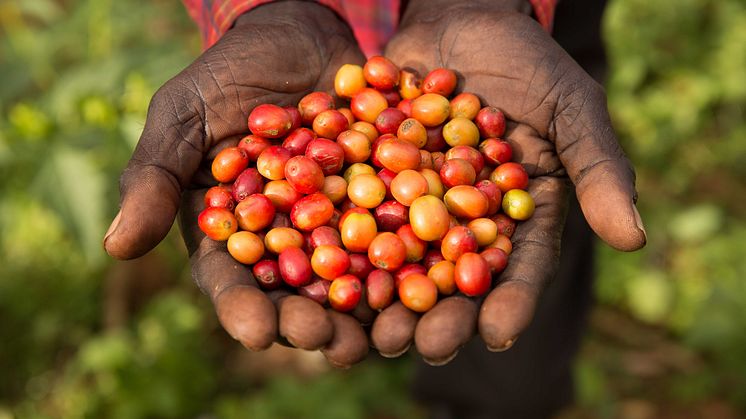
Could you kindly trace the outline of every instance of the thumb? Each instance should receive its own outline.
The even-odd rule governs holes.
[[[129,162],[120,179],[121,208],[104,237],[104,249],[112,256],[119,259],[129,259],[141,256],[153,248],[166,236],[174,221],[180,201],[181,193],[199,167],[205,152],[205,140],[204,119],[199,110],[201,101],[197,95],[174,86],[180,86],[173,79],[156,92],[150,104],[143,133]]]
[[[634,171],[617,140],[613,130],[607,109],[606,97],[602,88],[586,75],[580,90],[577,87],[559,101],[554,121],[555,125],[555,141],[558,154],[576,188],[576,193],[586,220],[596,233],[607,243],[616,249],[624,251],[632,251],[643,247],[646,242],[646,233],[636,205],[635,176]]]

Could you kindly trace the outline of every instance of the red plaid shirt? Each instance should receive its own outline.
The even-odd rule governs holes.
[[[317,0],[318,2],[332,9],[349,23],[364,53],[368,56],[380,54],[387,41],[395,32],[399,17],[400,0]],[[237,17],[243,13],[262,4],[268,3],[273,0],[182,0],[190,15],[200,28],[204,47],[207,48],[213,44],[230,28]],[[540,24],[550,32],[557,0],[529,0],[533,7],[534,13]]]

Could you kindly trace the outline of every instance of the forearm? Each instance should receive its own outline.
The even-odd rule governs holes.
[[[506,12],[516,12],[528,15],[533,12],[537,19],[547,30],[551,31],[552,20],[557,0],[464,0],[460,1],[446,0],[410,0],[401,21],[401,27],[416,21],[430,21],[460,10],[468,10]]]
[[[278,22],[286,20],[289,26],[287,30],[292,31],[294,27],[313,29],[315,32],[329,34],[337,32],[343,32],[351,37],[349,26],[330,8],[318,2],[312,1],[289,0],[287,1],[274,1],[246,11],[235,18],[232,26],[239,27],[246,25],[260,25],[272,20]]]

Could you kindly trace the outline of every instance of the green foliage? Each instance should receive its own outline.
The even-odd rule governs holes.
[[[329,373],[309,381],[281,373],[271,378],[263,389],[243,399],[231,397],[218,401],[217,413],[218,417],[228,419],[250,417],[254,419],[359,419],[374,417],[391,417],[416,418],[421,416],[409,401],[406,386],[407,378],[410,374],[410,365],[404,364],[405,360],[395,361],[370,361],[350,371],[338,371]]]
[[[117,179],[141,133],[149,100],[158,86],[189,63],[198,52],[197,33],[179,1],[163,0],[58,2],[47,0],[0,3],[0,57],[3,81],[0,85],[0,270],[0,418],[16,417],[115,418],[180,418],[212,413],[221,417],[245,417],[247,412],[266,418],[289,417],[362,418],[377,412],[414,417],[406,390],[407,363],[388,369],[375,364],[348,372],[334,372],[320,379],[301,379],[289,373],[272,378],[262,390],[246,394],[255,384],[241,380],[235,393],[217,348],[218,342],[212,309],[189,280],[179,281],[170,292],[158,295],[119,327],[103,324],[103,312],[107,311],[116,264],[104,254],[100,241],[118,204]],[[168,238],[159,248],[158,255],[171,257],[166,274],[177,278],[187,273],[184,249]]]
[[[156,88],[190,62],[199,51],[197,33],[180,3],[172,0],[84,1],[25,0],[0,2],[0,290],[0,419],[19,417],[136,417],[317,418],[415,417],[418,413],[407,396],[409,365],[405,362],[370,362],[346,372],[331,372],[314,378],[278,373],[263,384],[229,375],[209,300],[196,294],[188,276],[184,251],[175,238],[168,238],[157,252],[168,261],[165,274],[171,278],[169,291],[155,295],[117,327],[104,323],[106,287],[118,266],[103,254],[100,241],[118,205],[117,179],[140,135],[149,100]],[[722,395],[745,408],[746,334],[746,259],[741,248],[746,239],[746,166],[742,161],[746,151],[746,5],[743,0],[613,0],[606,16],[605,33],[612,70],[608,82],[609,103],[619,136],[636,167],[641,210],[650,238],[645,250],[627,255],[601,248],[597,299],[675,336],[686,347],[704,355],[708,366],[691,376],[677,375],[670,380],[670,395],[684,402]],[[615,383],[600,370],[591,353],[577,365],[580,402],[601,417],[614,417]]]
[[[705,388],[696,383],[710,383],[706,388],[725,394],[746,408],[746,398],[741,390],[746,384],[746,344],[744,337],[746,313],[746,297],[743,280],[746,275],[746,260],[743,256],[746,224],[745,220],[746,170],[742,160],[746,152],[746,3],[739,0],[669,0],[652,2],[641,0],[617,0],[610,3],[605,22],[605,33],[612,70],[608,85],[609,103],[617,131],[638,172],[639,205],[647,227],[648,246],[638,253],[626,255],[602,248],[597,293],[602,302],[625,308],[641,320],[667,328],[688,345],[712,356],[713,368],[707,377],[691,380],[691,387]],[[677,392],[686,395],[685,380],[680,380]]]
[[[149,98],[157,87],[191,60],[195,52],[195,33],[179,4],[169,1],[114,2],[110,1],[60,2],[46,0],[0,3],[0,59],[3,82],[0,86],[0,248],[0,371],[0,405],[11,406],[20,417],[110,417],[122,410],[121,417],[134,417],[125,410],[142,410],[140,417],[163,414],[149,410],[159,406],[182,417],[187,410],[172,405],[196,406],[201,391],[212,386],[201,379],[189,381],[184,374],[197,373],[209,380],[201,348],[181,342],[187,353],[161,348],[168,356],[153,354],[152,359],[143,358],[147,343],[132,330],[102,331],[102,285],[112,264],[101,249],[101,239],[117,204],[117,179],[139,135]],[[175,310],[196,310],[192,301],[164,299],[157,304],[171,304]],[[177,324],[163,324],[166,342],[175,338]],[[156,399],[169,393],[152,390],[157,384],[170,392],[167,400]],[[195,324],[192,333],[205,333]],[[151,366],[163,373],[158,379]],[[162,322],[170,318],[162,312]]]
[[[147,307],[131,329],[110,331],[86,339],[65,366],[64,371],[55,383],[36,383],[37,397],[45,401],[41,404],[31,403],[32,399],[20,404],[17,409],[22,417],[54,417],[77,418],[96,417],[119,418],[147,417],[182,418],[198,411],[208,403],[210,395],[203,390],[212,388],[217,375],[211,369],[203,345],[206,339],[201,319],[204,315],[182,293],[174,292],[160,298]],[[36,379],[43,381],[53,379],[47,374]]]
[[[656,200],[672,200],[676,203],[689,205],[698,202],[715,202],[719,206],[744,212],[737,192],[743,192],[744,185],[740,181],[746,173],[740,158],[746,150],[743,138],[746,95],[746,53],[743,46],[746,41],[746,6],[739,0],[716,1],[712,0],[661,1],[625,0],[612,2],[607,14],[606,32],[612,69],[609,87],[610,105],[616,126],[640,172],[640,187],[644,193],[646,188]]]

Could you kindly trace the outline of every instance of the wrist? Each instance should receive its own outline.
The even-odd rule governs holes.
[[[420,21],[434,21],[451,14],[465,11],[515,13],[530,15],[532,11],[531,3],[527,0],[428,0],[410,0],[404,13],[402,19],[401,26],[405,26],[409,23]]]
[[[290,32],[300,29],[309,34],[314,33],[324,36],[335,35],[343,35],[354,39],[349,25],[331,8],[315,1],[289,0],[285,1],[274,1],[260,5],[245,12],[236,19],[233,28],[239,28],[247,26],[282,24],[290,24],[289,28]]]

